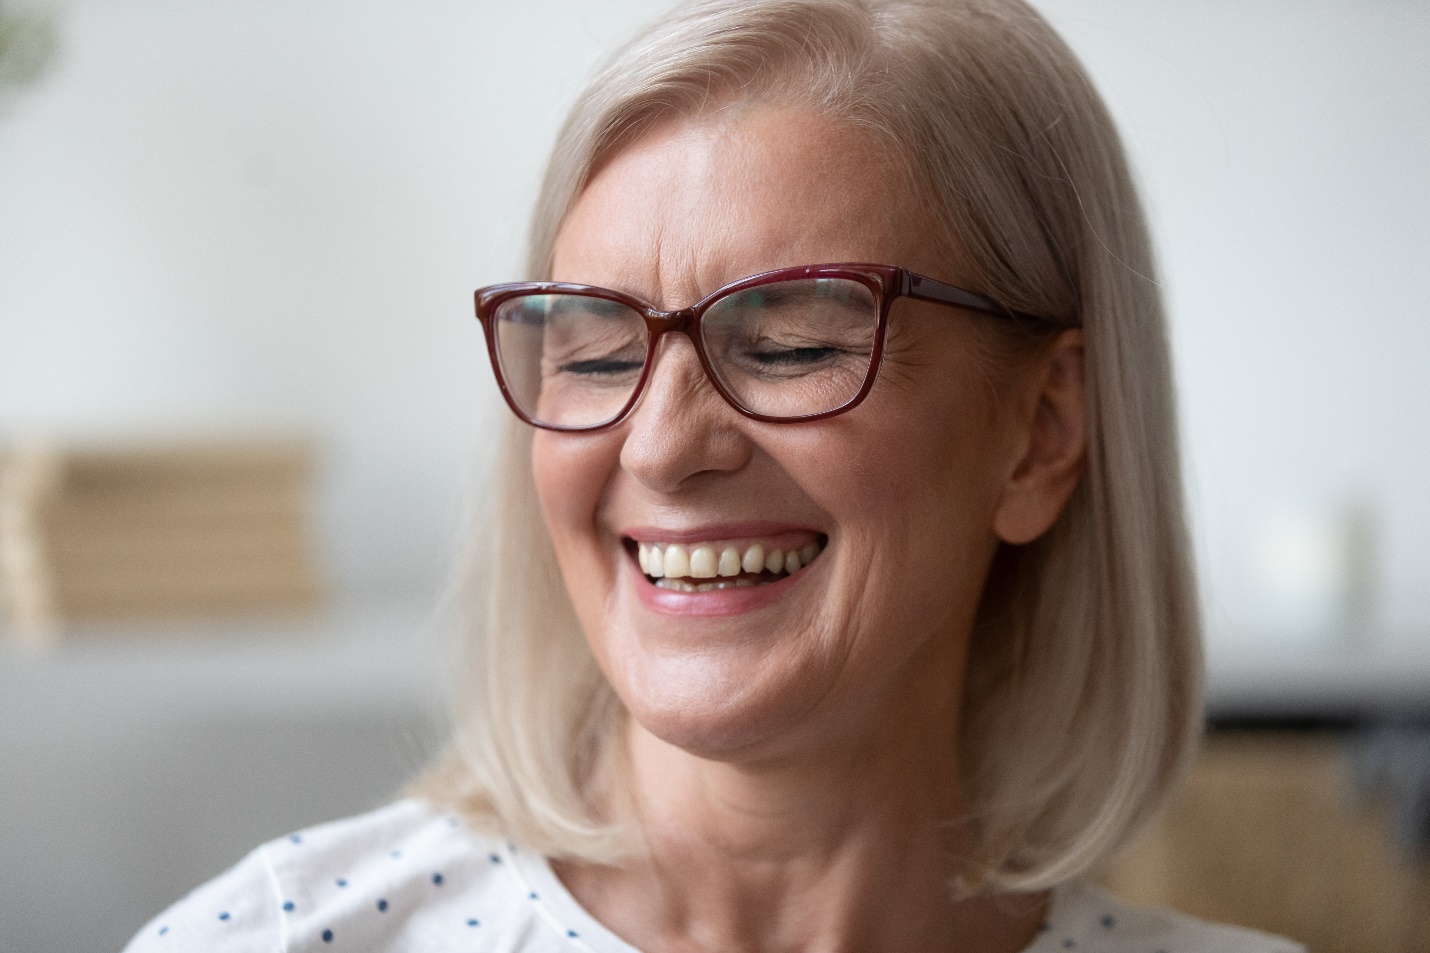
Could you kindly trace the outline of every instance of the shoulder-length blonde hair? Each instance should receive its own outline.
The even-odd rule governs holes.
[[[958,260],[949,270],[1010,308],[1076,320],[1085,331],[1090,443],[1084,477],[1053,530],[1027,546],[1005,546],[993,564],[970,649],[960,760],[968,817],[950,819],[973,832],[977,881],[986,889],[1038,890],[1078,874],[1106,856],[1146,819],[1177,778],[1195,743],[1202,713],[1200,639],[1193,573],[1184,523],[1169,346],[1147,229],[1119,138],[1104,106],[1070,49],[1023,0],[700,0],[680,5],[623,46],[589,84],[562,128],[540,193],[530,239],[529,278],[548,278],[554,240],[568,210],[597,165],[663,117],[695,114],[717,101],[778,102],[858,125],[883,138],[904,162]],[[513,421],[505,442],[503,467],[459,601],[466,614],[454,682],[454,743],[413,790],[463,811],[472,821],[550,855],[612,863],[640,845],[629,821],[595,815],[588,792],[597,775],[620,788],[619,746],[608,744],[624,715],[580,633],[537,509],[529,461],[530,434]]]

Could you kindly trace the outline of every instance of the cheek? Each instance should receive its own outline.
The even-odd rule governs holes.
[[[793,455],[790,466],[818,476],[803,482],[830,508],[856,524],[883,522],[892,527],[904,524],[915,537],[946,524],[981,526],[991,534],[992,514],[1001,484],[1004,454],[991,399],[980,392],[978,381],[958,381],[936,389],[925,386],[916,399],[909,399],[895,387],[885,388],[882,401],[871,398],[853,414],[829,422],[848,431],[837,435],[812,435]]]
[[[533,436],[531,459],[539,507],[573,600],[581,602],[581,593],[571,586],[572,581],[587,579],[597,581],[606,574],[599,571],[602,538],[596,517],[600,501],[618,459],[619,444],[602,435],[583,436],[537,431]]]
[[[833,593],[840,614],[860,621],[859,628],[883,629],[890,624],[929,631],[972,616],[996,542],[992,520],[1000,490],[1004,454],[991,398],[976,372],[933,385],[921,374],[917,388],[905,387],[896,372],[854,413],[829,420],[830,432],[813,433],[791,446],[786,466],[809,477],[801,481],[819,506],[834,516],[843,545],[838,561],[841,583]]]

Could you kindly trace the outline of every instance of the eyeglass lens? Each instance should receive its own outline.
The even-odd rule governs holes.
[[[856,396],[867,378],[879,323],[878,303],[872,291],[860,281],[838,277],[788,280],[735,291],[710,303],[700,324],[701,343],[711,369],[732,402],[750,412],[776,418],[800,417],[838,409]],[[650,336],[643,314],[619,302],[579,294],[528,294],[502,302],[494,317],[498,360],[511,398],[526,416],[541,423],[561,427],[597,427],[615,418],[629,402],[641,378]]]

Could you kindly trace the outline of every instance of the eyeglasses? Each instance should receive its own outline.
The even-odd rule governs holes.
[[[1006,318],[1028,325],[1048,327],[1050,319],[1007,309],[990,299],[892,265],[827,264],[776,270],[733,281],[686,309],[664,312],[631,295],[599,287],[555,282],[506,283],[480,288],[474,296],[497,382],[512,411],[527,424],[555,431],[592,431],[623,421],[637,404],[649,377],[662,335],[678,331],[690,337],[706,375],[718,393],[741,415],[764,422],[789,423],[827,418],[854,409],[870,392],[879,367],[891,302],[901,296]]]

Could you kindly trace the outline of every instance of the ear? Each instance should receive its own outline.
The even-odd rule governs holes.
[[[1016,452],[1013,466],[994,512],[993,530],[1002,541],[1014,544],[1029,543],[1050,529],[1068,501],[1085,467],[1088,429],[1082,329],[1072,329],[1062,332],[1033,368],[1018,404],[1018,417],[1013,421]]]

